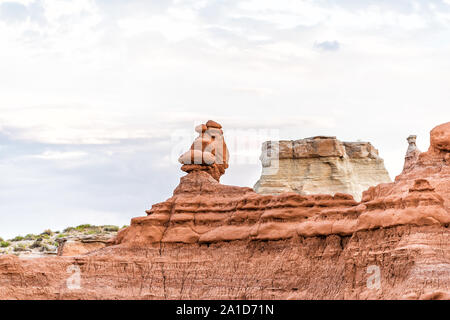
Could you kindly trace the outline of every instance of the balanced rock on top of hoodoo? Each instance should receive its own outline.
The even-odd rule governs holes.
[[[178,160],[182,165],[181,170],[189,173],[195,171],[204,171],[210,174],[215,180],[219,181],[221,176],[225,173],[225,169],[228,169],[229,152],[223,136],[222,126],[218,123],[210,119],[206,124],[201,124],[196,127],[195,130],[199,135],[194,141],[189,150],[180,156]]]

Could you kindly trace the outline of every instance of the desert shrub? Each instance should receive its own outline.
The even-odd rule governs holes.
[[[32,244],[30,246],[31,249],[41,247],[42,245],[42,241],[41,241],[42,239],[38,240],[37,240]]]
[[[115,232],[119,230],[119,227],[118,226],[110,225],[105,225],[107,226],[103,226],[103,229],[104,231]]]
[[[16,236],[16,237],[10,240],[10,241],[14,242],[21,241],[25,239],[23,236]]]
[[[44,233],[39,236],[43,239],[49,239],[50,237],[51,236],[45,233]]]
[[[121,229],[123,229],[129,227],[128,225],[124,225],[124,227],[123,225]]]
[[[51,251],[51,250],[48,245],[44,244],[42,244],[41,247],[40,251],[43,251],[41,252],[46,251]]]
[[[68,236],[64,233],[60,233],[62,234],[57,234],[59,235],[55,238],[62,238]]]
[[[26,251],[26,248],[24,244],[18,244],[20,245],[16,245],[13,249],[15,252]]]
[[[73,227],[68,227],[64,229],[63,232],[68,233],[75,230],[75,228]]]
[[[0,247],[5,248],[10,246],[10,242],[2,240],[0,242]]]
[[[40,234],[43,235],[49,235],[49,236],[53,235],[53,232],[49,229],[45,230]]]
[[[32,234],[27,234],[24,238],[24,240],[34,240],[39,237],[39,236]]]
[[[86,229],[95,228],[95,226],[88,224],[84,224],[77,226],[75,229],[79,231],[84,231]]]

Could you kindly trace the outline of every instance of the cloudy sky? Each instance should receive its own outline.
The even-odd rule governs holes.
[[[225,183],[252,187],[260,175],[259,142],[266,139],[297,139],[315,135],[333,135],[342,140],[371,141],[378,149],[392,178],[400,173],[407,145],[405,138],[410,134],[417,134],[419,149],[428,149],[429,131],[436,125],[450,120],[450,0],[319,0],[315,1],[285,0],[175,0],[171,1],[105,0],[0,0],[0,236],[6,238],[50,228],[54,230],[83,223],[124,225],[155,203],[169,198],[182,173],[174,158],[189,146],[195,124],[211,119],[222,123],[234,156],[230,168],[221,181]]]

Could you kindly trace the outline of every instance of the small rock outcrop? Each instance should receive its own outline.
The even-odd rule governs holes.
[[[116,234],[116,233],[111,234],[103,235],[91,235],[76,237],[71,237],[56,239],[59,244],[57,252],[58,256],[75,256],[83,254],[106,247],[112,242]]]
[[[255,192],[262,194],[280,194],[284,192],[295,192],[302,195],[315,194],[329,194],[344,193],[351,194],[355,200],[359,201],[364,190],[371,186],[391,181],[388,173],[384,166],[384,161],[379,157],[378,152],[369,142],[341,142],[335,137],[317,136],[309,138],[291,141],[268,141],[263,144],[261,157],[262,169],[262,175],[254,187]]]

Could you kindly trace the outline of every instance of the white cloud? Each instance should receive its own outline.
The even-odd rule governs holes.
[[[58,144],[105,144],[116,143],[124,139],[150,138],[164,134],[155,128],[135,127],[124,125],[120,120],[122,114],[117,114],[109,113],[107,118],[98,110],[82,106],[73,106],[61,105],[59,106],[44,107],[12,108],[4,109],[0,118],[0,131],[14,139],[27,140],[43,143]]]
[[[61,152],[57,151],[46,151],[41,154],[36,155],[32,156],[39,159],[50,160],[75,160],[86,157],[88,155],[86,152],[78,151]]]
[[[339,50],[340,46],[339,42],[337,41],[325,41],[321,42],[316,42],[314,46],[319,49],[325,51],[335,51]]]

